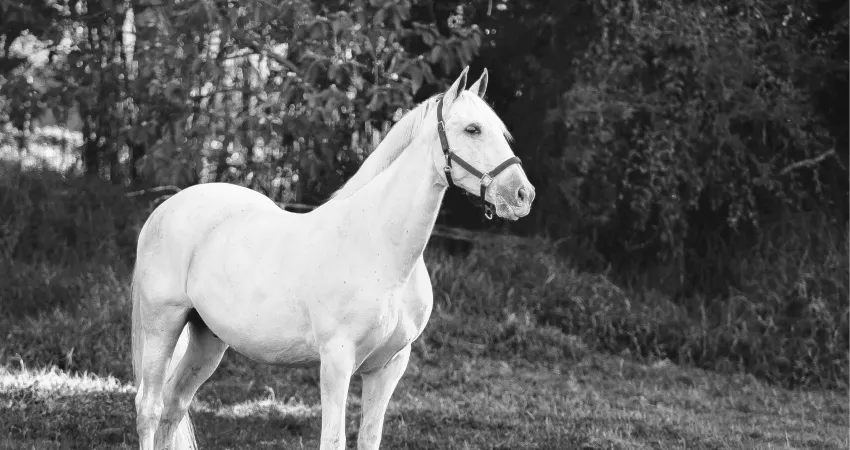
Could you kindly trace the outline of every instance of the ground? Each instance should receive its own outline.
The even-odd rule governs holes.
[[[455,346],[432,348],[417,344],[409,367],[396,392],[386,418],[382,449],[404,449],[849,449],[847,393],[794,391],[777,388],[746,375],[723,375],[661,361],[646,364],[615,356],[592,353],[542,364],[516,357],[497,359]],[[0,370],[0,449],[136,448],[132,386],[123,380],[93,376],[69,376],[58,370],[7,367]],[[320,412],[316,369],[284,369],[257,364],[229,351],[224,364],[201,390],[192,410],[201,449],[319,448]],[[359,381],[354,382],[349,402],[348,447],[354,449],[359,413]]]

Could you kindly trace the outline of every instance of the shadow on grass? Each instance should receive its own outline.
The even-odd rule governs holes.
[[[100,377],[92,374],[70,375],[57,369],[15,369],[0,368],[0,402],[3,412],[0,422],[0,449],[80,449],[137,448],[134,402],[135,388],[112,377]],[[195,422],[199,443],[204,448],[246,447],[257,448],[266,445],[280,446],[303,440],[305,434],[318,434],[319,407],[291,402],[286,403],[267,400],[251,400],[212,406],[208,402],[198,401],[193,405],[192,417]]]

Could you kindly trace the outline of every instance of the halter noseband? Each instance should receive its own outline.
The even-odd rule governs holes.
[[[442,113],[443,101],[442,96],[437,105],[438,133],[442,149],[446,159],[446,164],[444,170],[449,187],[455,186],[451,173],[453,160],[464,169],[471,174],[480,179],[480,196],[483,215],[488,219],[492,219],[493,215],[493,205],[486,200],[486,190],[492,182],[495,177],[511,165],[516,164],[521,165],[521,161],[518,157],[514,156],[506,160],[489,172],[483,173],[475,168],[451,150],[449,145],[445,130],[445,126]]]

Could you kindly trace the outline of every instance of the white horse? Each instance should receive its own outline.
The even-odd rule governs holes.
[[[422,333],[432,311],[432,286],[422,256],[447,187],[452,183],[491,202],[500,217],[515,220],[529,213],[535,192],[509,146],[505,125],[481,98],[486,90],[487,72],[467,91],[467,67],[445,94],[421,103],[396,125],[351,180],[326,203],[308,214],[289,214],[265,196],[246,188],[217,183],[198,185],[181,191],[157,207],[140,231],[132,294],[133,365],[138,392],[135,398],[140,449],[197,448],[187,410],[199,386],[213,374],[228,346],[257,361],[288,366],[319,365],[322,421],[320,449],[345,449],[345,412],[350,379],[356,372],[362,376],[362,413],[357,448],[378,449],[382,435],[383,419],[391,396],[408,363],[411,343]]]

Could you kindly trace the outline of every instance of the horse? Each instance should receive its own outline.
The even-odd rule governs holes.
[[[296,214],[283,210],[269,198],[253,190],[226,183],[207,183],[186,188],[155,207],[140,231],[131,287],[132,307],[132,356],[136,389],[135,406],[140,450],[198,448],[188,410],[197,389],[213,374],[228,347],[262,363],[296,367],[319,366],[321,401],[320,450],[345,449],[345,413],[350,380],[356,374],[362,377],[362,411],[357,443],[359,449],[379,449],[385,413],[391,397],[408,364],[412,342],[420,336],[432,312],[433,292],[423,255],[447,187],[456,186],[479,198],[487,214],[514,221],[528,214],[536,193],[509,145],[510,136],[505,125],[483,99],[488,79],[487,71],[467,90],[467,66],[447,91],[425,100],[402,117],[349,181],[328,200],[310,213]]]

